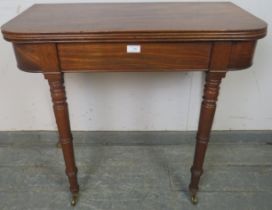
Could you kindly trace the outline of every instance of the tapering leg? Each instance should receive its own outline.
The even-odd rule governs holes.
[[[57,125],[59,134],[59,140],[63,153],[65,163],[66,167],[66,173],[68,177],[70,185],[70,190],[72,194],[72,200],[71,204],[74,205],[76,204],[79,190],[79,186],[77,180],[77,168],[75,162],[74,152],[72,140],[72,134],[71,134],[69,118],[68,107],[66,100],[66,94],[64,84],[63,74],[46,74],[45,77],[48,81],[50,88],[51,95],[53,103],[54,112]]]
[[[202,102],[200,115],[199,124],[196,140],[194,160],[193,164],[191,168],[191,181],[189,187],[191,194],[193,204],[197,203],[196,192],[197,194],[200,177],[203,172],[203,165],[206,151],[208,144],[211,129],[213,121],[216,108],[216,104],[219,92],[221,80],[225,77],[226,72],[206,72],[206,81],[204,89],[203,101]]]

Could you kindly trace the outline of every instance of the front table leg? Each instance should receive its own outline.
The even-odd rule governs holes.
[[[202,102],[200,115],[199,124],[196,140],[195,152],[193,165],[191,168],[191,181],[189,187],[191,193],[191,197],[193,204],[197,203],[196,192],[197,194],[200,177],[203,172],[203,165],[206,151],[208,144],[211,129],[213,121],[216,108],[216,104],[219,92],[220,84],[223,77],[224,79],[226,72],[207,72],[206,75],[206,83],[205,83],[203,100]]]
[[[48,81],[50,88],[51,95],[53,103],[54,112],[57,125],[59,134],[59,140],[63,153],[65,163],[66,167],[66,173],[68,177],[70,185],[70,190],[72,194],[72,200],[71,204],[74,206],[77,201],[79,189],[77,178],[77,168],[75,162],[73,145],[69,119],[68,106],[66,100],[66,94],[64,84],[63,86],[64,81],[63,74],[59,73],[60,74],[45,74],[45,77]]]

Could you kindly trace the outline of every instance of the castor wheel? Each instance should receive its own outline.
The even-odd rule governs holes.
[[[196,205],[198,202],[198,200],[196,196],[194,194],[192,197],[191,195],[191,200],[192,204]]]
[[[57,148],[61,148],[61,143],[59,141],[56,145]]]
[[[74,193],[76,194],[72,194],[71,206],[75,206],[77,204],[78,198],[78,193]]]

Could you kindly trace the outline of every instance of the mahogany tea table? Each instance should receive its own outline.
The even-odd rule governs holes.
[[[213,3],[209,2],[184,3],[91,3],[69,4],[36,4],[1,27],[5,40],[12,42],[19,69],[29,72],[35,72],[42,73],[49,83],[55,116],[59,134],[59,140],[62,149],[72,196],[72,205],[76,204],[79,190],[72,138],[64,82],[64,73],[81,72],[153,72],[157,71],[172,72],[203,71],[206,75],[206,81],[197,134],[194,160],[191,169],[191,180],[189,187],[192,202],[197,203],[197,194],[200,177],[203,172],[203,164],[216,107],[217,98],[221,81],[229,71],[244,69],[251,67],[257,40],[266,36],[267,24],[263,21],[233,4],[228,2]]]

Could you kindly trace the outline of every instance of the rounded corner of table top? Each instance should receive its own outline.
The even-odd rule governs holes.
[[[112,41],[182,41],[221,41],[256,40],[265,37],[267,30],[267,23],[230,2],[213,3],[195,2],[175,2],[170,3],[102,3],[48,4],[35,4],[19,15],[2,26],[1,29],[4,39],[13,42],[42,42],[103,41],[107,42]]]

